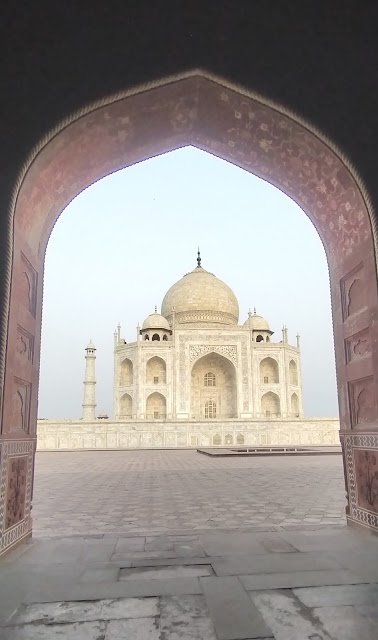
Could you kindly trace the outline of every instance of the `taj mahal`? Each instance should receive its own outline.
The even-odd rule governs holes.
[[[199,250],[196,267],[169,288],[162,301],[160,314],[156,308],[136,330],[136,341],[129,343],[122,337],[120,324],[114,333],[114,361],[113,416],[96,412],[96,346],[90,341],[85,350],[84,396],[82,417],[75,420],[38,420],[38,449],[68,449],[168,448],[205,446],[326,445],[338,444],[339,423],[336,418],[304,418],[299,334],[294,345],[288,343],[288,330],[284,325],[280,341],[274,339],[274,332],[265,318],[253,311],[239,324],[239,303],[231,288],[202,266]]]
[[[288,344],[287,329],[283,328],[281,341],[275,341],[268,322],[261,316],[250,312],[244,323],[239,325],[239,307],[237,298],[229,286],[201,266],[201,258],[198,251],[197,267],[178,281],[168,290],[162,302],[160,314],[156,311],[145,319],[141,328],[137,327],[137,341],[128,344],[120,336],[120,326],[114,336],[114,418],[119,419],[163,420],[188,419],[207,421],[212,419],[285,418],[299,418],[303,417],[299,338],[295,347]]]

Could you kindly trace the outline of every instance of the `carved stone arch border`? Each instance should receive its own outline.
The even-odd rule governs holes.
[[[330,140],[298,116],[260,96],[201,70],[195,70],[137,87],[100,100],[84,107],[61,122],[42,139],[26,160],[15,183],[8,211],[8,233],[1,251],[6,258],[5,293],[0,305],[0,367],[2,431],[1,439],[4,444],[12,438],[25,442],[35,442],[42,303],[43,264],[46,244],[57,219],[63,209],[81,191],[108,174],[156,155],[187,145],[192,145],[218,156],[266,180],[295,200],[313,222],[323,242],[329,264],[333,315],[342,443],[347,435],[351,441],[365,434],[378,433],[378,351],[377,236],[376,222],[368,195],[358,173],[345,156]],[[28,422],[22,430],[14,421],[12,403],[20,379],[31,390]],[[30,358],[18,359],[17,346],[19,332],[29,337]],[[363,335],[364,357],[348,359],[346,354],[355,352],[353,345],[361,342]],[[5,474],[0,494],[7,505],[7,472]],[[359,509],[348,514],[351,520],[362,523]],[[12,544],[31,531],[21,521],[19,530],[23,532]],[[355,480],[347,473],[347,490],[349,494]],[[378,505],[372,504],[371,514],[378,513]],[[368,525],[376,529],[375,519],[371,517]],[[0,550],[9,546],[4,537]],[[25,271],[31,287],[25,287]],[[360,471],[358,455],[355,472]]]
[[[158,358],[162,360],[165,364],[166,367],[167,365],[167,359],[161,355],[149,353],[145,355],[145,364],[147,365],[150,360],[154,358]]]
[[[281,394],[281,389],[267,388],[269,389],[264,389],[260,390],[260,401],[261,399],[261,398],[269,393],[271,393],[278,396],[277,397],[280,399],[281,402],[281,398],[282,392]]]
[[[148,398],[152,395],[155,394],[163,396],[167,402],[168,397],[167,392],[165,389],[161,389],[157,390],[152,388],[150,389],[146,388],[146,396],[145,398],[147,403]]]
[[[235,357],[220,350],[221,348],[216,345],[206,346],[204,344],[204,351],[192,357],[189,354],[190,361],[191,371],[197,362],[208,355],[214,353],[220,356],[225,358],[227,360],[232,364],[234,368],[236,374],[237,354],[237,347],[235,346]],[[191,350],[189,353],[191,354]]]

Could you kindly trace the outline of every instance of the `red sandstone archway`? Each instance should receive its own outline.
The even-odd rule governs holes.
[[[189,144],[214,154],[251,172],[281,189],[298,203],[311,219],[323,242],[329,264],[333,315],[342,443],[349,501],[347,512],[349,520],[378,529],[378,504],[366,501],[367,472],[363,460],[378,450],[377,357],[378,353],[377,328],[378,310],[375,244],[368,205],[357,176],[331,144],[292,115],[258,97],[203,73],[195,72],[184,77],[172,79],[107,99],[69,118],[52,132],[31,155],[15,189],[14,205],[10,213],[9,260],[9,291],[7,325],[2,327],[7,351],[1,363],[4,374],[1,447],[2,551],[6,550],[31,532],[30,506],[36,429],[44,253],[50,233],[60,212],[84,188],[110,173],[156,155]]]

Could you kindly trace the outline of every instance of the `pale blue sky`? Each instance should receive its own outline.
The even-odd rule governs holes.
[[[196,265],[197,245],[201,248],[202,266],[226,282],[239,299],[241,324],[247,317],[248,309],[256,307],[258,313],[266,317],[274,331],[273,340],[280,341],[282,324],[288,325],[290,342],[294,345],[297,330],[301,335],[304,408],[307,416],[337,416],[337,404],[328,272],[324,249],[313,225],[298,205],[277,189],[258,178],[222,160],[191,147],[187,147],[133,166],[103,179],[79,195],[63,212],[54,229],[47,249],[45,270],[39,416],[46,418],[81,418],[83,387],[85,346],[91,338],[97,347],[97,411],[112,412],[113,358],[113,332],[119,321],[126,341],[135,341],[136,327],[161,301],[168,288]]]

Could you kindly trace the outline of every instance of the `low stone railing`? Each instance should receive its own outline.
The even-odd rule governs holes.
[[[339,422],[337,418],[308,418],[292,420],[288,419],[266,420],[210,420],[205,423],[192,420],[153,421],[131,420],[126,421],[98,420],[91,422],[64,420],[38,420],[38,435],[37,450],[116,449],[196,447],[246,445],[256,446],[275,445],[301,445],[330,446],[339,445]]]

